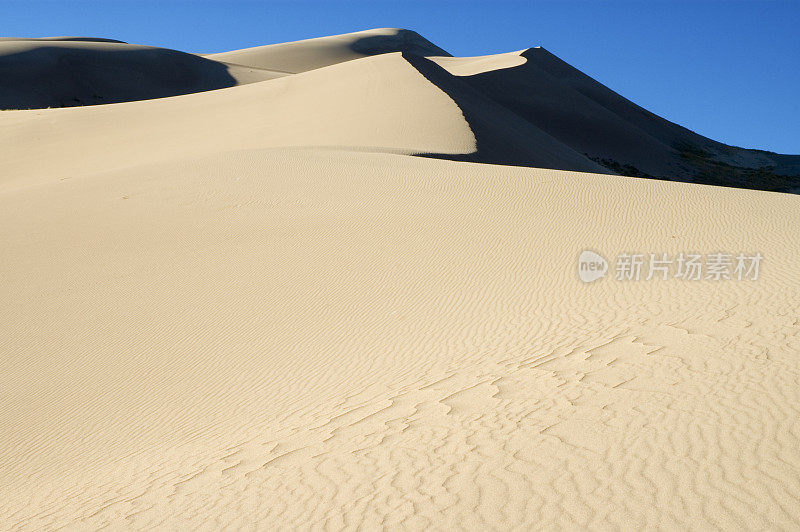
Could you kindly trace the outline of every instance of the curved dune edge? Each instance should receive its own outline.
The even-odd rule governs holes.
[[[325,146],[407,153],[467,154],[475,151],[475,138],[460,109],[447,94],[432,84],[398,53],[368,57],[270,81],[176,97],[109,105],[35,111],[13,111],[0,114],[0,142],[13,148],[0,155],[5,171],[0,178],[0,190],[138,165],[144,160],[150,162],[190,158],[218,152],[277,147]]]
[[[0,86],[0,110],[16,110],[92,106],[169,97],[202,92],[283,77],[286,73],[223,63],[180,51],[100,39],[64,38],[46,39],[12,39],[0,40],[0,71],[4,80]]]
[[[60,41],[96,42],[103,43],[116,43],[127,44],[123,41],[113,39],[93,37],[69,36],[53,36],[51,37],[0,37],[0,42],[5,41],[41,41],[45,42]]]
[[[324,70],[328,79],[311,77],[317,84],[300,92],[308,97],[307,111],[297,106],[297,97],[287,97],[295,114],[288,128],[283,117],[271,132],[259,131],[263,143],[239,142],[238,148],[321,146],[410,154],[461,161],[612,174],[780,192],[800,193],[800,156],[734,147],[706,138],[643,109],[540,47],[487,56],[455,58],[414,31],[395,28],[382,28],[211,54],[196,54],[89,38],[6,39],[0,43],[0,69],[4,77],[0,89],[0,109],[34,109],[85,106],[175,97],[264,82]],[[458,106],[473,136],[471,143],[463,142],[464,125],[448,111],[445,119],[426,97],[423,105],[402,93],[406,89],[405,68],[396,67],[401,74],[395,81],[391,67],[336,80],[326,69],[372,58],[399,54]],[[347,133],[364,114],[351,106],[356,97],[364,99],[369,115],[359,134],[338,133],[339,123],[322,135],[321,128],[304,140],[293,133],[319,114],[328,126],[333,115]],[[283,94],[295,83],[283,81],[263,93],[274,101],[272,105],[251,104],[249,119],[270,120],[263,114],[275,107],[281,115]],[[317,106],[319,102],[347,111],[344,116]],[[444,119],[445,127],[431,125],[431,118]],[[374,119],[383,112],[376,102],[386,106],[387,117]],[[342,98],[341,104],[326,94],[328,90]],[[454,140],[448,135],[453,125],[459,132]],[[210,96],[209,105],[214,108],[220,100]],[[382,76],[371,88],[371,77]],[[197,118],[186,121],[197,127]],[[111,110],[109,116],[124,117]],[[341,76],[354,73],[343,69]]]
[[[262,46],[211,54],[203,54],[204,58],[258,68],[275,69],[285,72],[296,73],[303,72],[351,60],[384,53],[402,52],[423,56],[450,56],[448,53],[415,32],[409,30],[396,28],[380,28],[344,34]]]
[[[490,71],[512,68],[523,65],[527,59],[521,55],[525,50],[520,51],[491,55],[471,57],[434,57],[430,59],[453,75],[462,76],[469,76],[484,73]]]
[[[799,199],[794,196],[579,173],[448,162],[399,155],[301,150],[250,150],[110,171],[0,193],[1,297],[0,353],[0,521],[13,528],[188,528],[211,522],[216,527],[260,526],[274,528],[403,526],[410,528],[792,528],[800,518],[799,404]],[[758,282],[580,282],[575,275],[575,257],[589,246],[610,256],[623,251],[760,251],[766,259]]]

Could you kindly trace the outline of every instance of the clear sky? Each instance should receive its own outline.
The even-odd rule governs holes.
[[[79,35],[115,38],[129,42],[174,48],[192,52],[213,52],[380,27],[400,27],[415,30],[454,55],[479,55],[542,46],[572,65],[649,110],[704,135],[734,145],[800,155],[800,0],[521,0],[517,1],[379,0],[0,0],[0,32],[5,36]]]

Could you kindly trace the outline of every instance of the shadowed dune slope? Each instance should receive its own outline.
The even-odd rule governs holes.
[[[115,42],[78,39],[55,39],[0,40],[0,109],[25,109],[55,107],[67,107],[159,98],[210,90],[283,76],[284,74],[224,64],[194,55],[173,50]]]
[[[54,41],[68,41],[91,42],[96,42],[115,43],[126,44],[122,41],[113,39],[92,37],[68,36],[54,36],[52,37],[39,37],[35,38],[19,37],[0,37],[0,42],[7,41],[43,41],[47,42]]]
[[[732,147],[709,139],[651,113],[614,92],[561,60],[542,48],[532,48],[524,51],[481,58],[433,58],[436,62],[472,87],[578,152],[584,154],[615,172],[628,175],[770,190],[795,191],[800,187],[800,157]],[[512,57],[523,58],[522,64],[513,64]]]
[[[463,161],[569,170],[600,173],[612,173],[607,168],[603,167],[502,105],[483,92],[474,88],[436,63],[436,58],[430,59],[408,54],[405,58],[432,83],[449,95],[462,111],[476,139],[476,151],[464,154],[422,154],[428,156]],[[509,60],[479,65],[468,63],[461,66],[468,69],[505,67]]]
[[[396,52],[401,52],[423,56],[449,56],[448,53],[413,31],[394,28],[381,28],[345,34],[263,46],[214,54],[203,55],[205,58],[241,65],[297,73],[367,56]]]

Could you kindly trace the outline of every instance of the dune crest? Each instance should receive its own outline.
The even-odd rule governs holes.
[[[381,28],[327,37],[316,38],[205,55],[209,59],[258,68],[275,69],[285,72],[298,73],[372,55],[399,52],[423,56],[450,56],[443,50],[413,31],[395,28]]]
[[[24,37],[0,37],[0,42],[7,41],[69,41],[90,42],[113,43],[126,44],[125,42],[113,39],[93,37],[67,36],[55,36],[53,37],[38,37],[34,38]]]
[[[474,134],[476,150],[437,150],[437,146],[453,144],[443,138],[424,147],[414,142],[416,154],[464,161],[594,172],[784,192],[800,192],[800,157],[734,147],[708,139],[650,113],[565,63],[542,47],[482,57],[456,58],[413,31],[394,28],[384,28],[212,54],[199,55],[97,39],[62,37],[20,40],[10,39],[0,42],[0,73],[4,73],[4,82],[0,87],[0,108],[15,109],[92,105],[167,97],[268,81],[364,58],[398,52],[460,107]],[[296,145],[296,141],[288,139],[283,144]]]
[[[384,152],[461,154],[475,152],[475,138],[459,107],[441,90],[427,81],[400,53],[364,58],[266,82],[176,97],[114,105],[79,108],[8,112],[0,115],[0,142],[16,144],[17,149],[0,153],[0,161],[7,171],[0,179],[0,188],[22,186],[141,164],[143,152],[150,161],[193,158],[207,153],[276,147],[316,147]]]

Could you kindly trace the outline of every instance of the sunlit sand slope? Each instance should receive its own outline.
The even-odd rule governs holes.
[[[0,188],[28,184],[36,180],[51,181],[86,173],[129,166],[143,160],[152,161],[199,156],[222,151],[285,146],[315,146],[410,153],[469,153],[475,150],[475,138],[459,107],[441,90],[432,84],[398,53],[365,58],[289,77],[227,89],[149,101],[81,108],[7,112],[0,114],[0,141],[10,149],[0,151],[0,162],[5,170],[0,176]]]
[[[256,47],[220,53],[204,55],[209,59],[258,68],[273,69],[291,73],[302,72],[345,61],[373,55],[396,52],[402,52],[422,56],[449,56],[448,53],[413,31],[394,28],[382,28],[351,33]]]
[[[15,148],[0,153],[0,162],[6,170],[0,177],[0,190],[34,182],[59,180],[84,173],[129,166],[144,159],[152,161],[199,156],[209,153],[250,148],[314,146],[319,147],[451,157],[492,162],[498,159],[551,168],[573,168],[601,172],[605,169],[539,129],[502,108],[468,86],[451,88],[451,83],[461,83],[443,69],[433,72],[417,62],[427,60],[394,53],[359,59],[279,79],[227,89],[149,101],[81,108],[7,112],[0,115],[0,142]]]
[[[50,180],[32,180],[0,193],[0,298],[0,522],[5,529],[254,527],[267,529],[407,527],[413,529],[604,528],[793,529],[800,519],[800,257],[800,199],[794,196],[600,175],[461,163],[382,153],[294,150],[247,150],[147,164],[151,146],[143,144],[140,165]],[[758,281],[578,281],[574,261],[585,247],[602,252],[759,251],[765,258]]]

